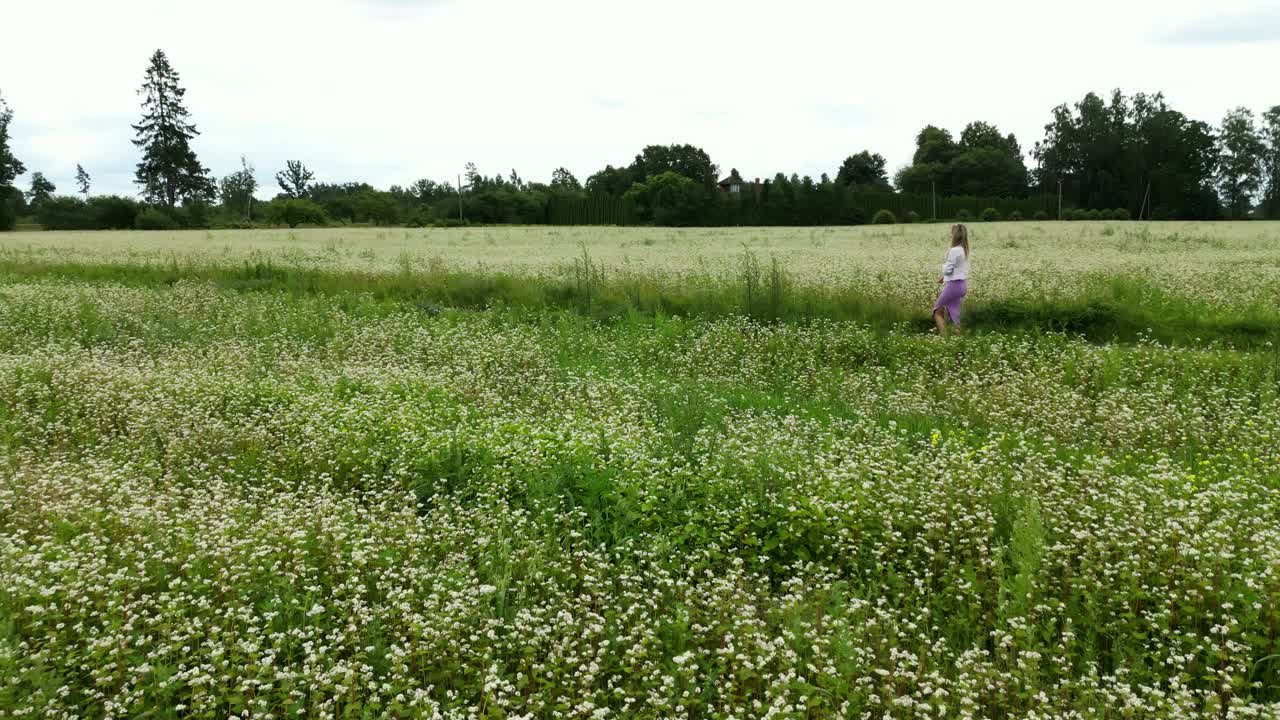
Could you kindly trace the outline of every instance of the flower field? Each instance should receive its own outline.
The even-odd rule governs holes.
[[[688,230],[580,228],[139,233],[16,233],[0,239],[0,717],[39,718],[1126,718],[1280,718],[1280,224],[1016,223],[974,226],[973,326],[963,338],[941,339],[925,332],[945,226]]]

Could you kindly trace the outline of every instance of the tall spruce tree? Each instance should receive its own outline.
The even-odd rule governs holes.
[[[182,200],[211,200],[215,194],[215,185],[206,168],[201,165],[188,142],[199,134],[195,125],[189,122],[189,113],[183,103],[185,91],[179,84],[179,77],[162,50],[157,50],[151,57],[139,95],[144,97],[142,122],[132,126],[136,134],[133,144],[143,150],[143,157],[136,170],[134,182],[142,187],[142,193],[146,200],[172,207]]]
[[[78,163],[75,181],[79,192],[87,197],[90,192],[90,176],[84,168]]]

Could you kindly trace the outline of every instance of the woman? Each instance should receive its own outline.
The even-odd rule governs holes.
[[[950,247],[942,269],[942,276],[938,278],[938,283],[943,284],[943,288],[933,309],[933,318],[940,334],[944,336],[948,333],[944,318],[944,308],[957,333],[960,331],[961,310],[964,298],[967,292],[967,280],[969,269],[969,244],[967,228],[962,224],[954,224],[950,230]]]

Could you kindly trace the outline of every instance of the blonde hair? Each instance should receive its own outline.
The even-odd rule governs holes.
[[[969,256],[970,250],[969,240],[967,227],[962,224],[953,224],[950,229],[951,247],[962,246],[964,250],[966,258]]]

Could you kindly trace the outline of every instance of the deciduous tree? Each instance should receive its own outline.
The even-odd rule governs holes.
[[[636,181],[629,168],[617,168],[608,164],[604,169],[590,176],[585,183],[585,188],[588,193],[608,195],[619,197],[625,194]]]
[[[836,178],[838,183],[860,189],[869,190],[886,191],[891,190],[886,170],[886,159],[878,153],[873,154],[865,149],[859,153],[847,157],[840,166]]]
[[[242,168],[223,177],[219,186],[219,194],[222,205],[246,218],[250,217],[252,198],[259,186],[255,176],[255,168],[248,164],[243,155],[241,160]]]
[[[1056,107],[1043,139],[1035,145],[1033,155],[1038,165],[1033,182],[1044,191],[1053,192],[1061,181],[1065,205],[1086,208],[1125,208],[1136,215],[1140,210],[1159,219],[1210,219],[1218,216],[1215,183],[1217,152],[1211,129],[1203,122],[1192,121],[1168,106],[1162,95],[1137,94],[1130,99],[1118,90],[1112,93],[1109,103],[1091,92],[1072,107],[1065,104]]]
[[[28,204],[34,210],[39,208],[39,206],[51,199],[53,193],[56,192],[56,186],[44,176],[43,172],[34,172],[32,175],[30,188],[26,194]]]
[[[285,170],[277,172],[276,179],[283,193],[290,198],[299,199],[307,196],[309,187],[314,175],[301,161],[293,160],[287,160]]]
[[[0,188],[11,186],[18,176],[22,175],[26,170],[24,164],[13,155],[10,146],[10,127],[13,116],[13,112],[0,94]]]
[[[553,171],[551,178],[550,186],[552,190],[564,192],[577,192],[582,190],[582,186],[573,174],[564,167],[560,167]]]
[[[1249,210],[1252,198],[1262,186],[1263,180],[1262,170],[1265,147],[1259,135],[1252,111],[1239,106],[1224,117],[1219,132],[1219,152],[1218,179],[1224,202],[1230,218],[1244,218]]]
[[[1280,219],[1280,104],[1263,113],[1261,135],[1265,147],[1263,155],[1264,193],[1264,208],[1269,219]]]
[[[717,175],[718,169],[704,150],[688,144],[676,145],[651,145],[646,147],[635,158],[630,168],[633,180],[637,182],[644,182],[665,172],[674,172],[708,188],[714,187],[718,179]]]
[[[25,166],[13,155],[9,143],[10,139],[9,128],[14,114],[0,95],[0,230],[10,230],[15,224],[20,205],[24,205],[22,193],[11,185],[17,177],[25,172]]]

